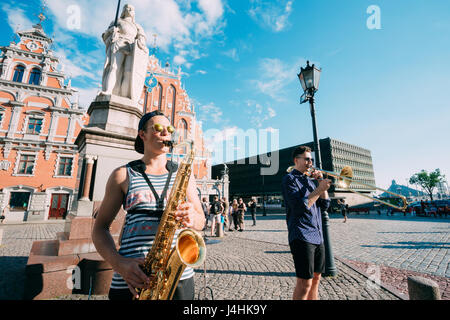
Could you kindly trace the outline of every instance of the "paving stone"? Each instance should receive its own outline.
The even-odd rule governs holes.
[[[418,217],[350,216],[347,223],[343,225],[341,217],[337,218],[330,216],[330,231],[338,276],[323,278],[318,292],[321,299],[366,300],[395,300],[400,298],[382,287],[373,287],[364,275],[371,264],[381,268],[383,286],[401,282],[405,272],[426,274],[439,280],[444,299],[450,299],[449,272],[449,219],[426,219]],[[287,241],[286,223],[283,214],[270,214],[266,217],[258,216],[258,225],[252,228],[246,219],[248,226],[244,232],[227,232],[219,243],[207,244],[206,278],[208,286],[213,289],[215,300],[263,299],[291,299],[295,283],[295,276],[292,258]],[[0,249],[0,264],[4,273],[9,275],[0,279],[0,299],[20,299],[23,292],[24,270],[32,242],[38,240],[55,239],[57,232],[63,231],[63,223],[27,223],[20,225],[1,225],[2,237]],[[196,297],[202,297],[204,273],[204,269],[197,269],[195,274],[196,288]],[[58,298],[80,300],[88,298],[80,295],[72,295]],[[91,299],[106,299],[106,296],[92,296]]]

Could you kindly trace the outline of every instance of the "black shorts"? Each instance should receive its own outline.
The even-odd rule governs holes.
[[[325,251],[324,244],[317,245],[296,239],[290,243],[291,252],[293,257],[296,274],[297,278],[306,279],[312,279],[315,273],[324,273],[325,269]]]
[[[194,300],[194,276],[184,280],[180,280],[175,291],[172,300]],[[110,288],[108,296],[109,300],[133,300],[133,295],[129,289],[116,289]]]

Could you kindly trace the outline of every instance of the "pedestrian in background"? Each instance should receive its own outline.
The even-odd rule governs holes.
[[[338,203],[340,207],[341,213],[344,217],[344,219],[343,223],[346,223],[347,221],[347,210],[348,206],[349,205],[345,204],[345,200],[344,199],[340,200],[338,198]]]
[[[10,206],[8,205],[4,207],[2,211],[2,214],[0,216],[0,223],[4,223],[3,222],[6,217],[7,213],[9,213]]]
[[[220,226],[223,208],[223,207],[220,201],[219,200],[218,196],[214,196],[214,199],[210,207],[210,215],[212,224],[211,227],[211,236],[215,235],[214,234],[215,229],[217,222]]]
[[[238,212],[237,208],[239,204],[238,204],[236,199],[233,199],[233,203],[231,205],[231,215],[233,219],[234,227],[234,231],[235,229],[236,231],[238,227],[238,220],[237,216]],[[230,229],[231,229],[231,223],[230,225]],[[227,230],[229,231],[233,231],[233,230]]]
[[[209,216],[209,208],[210,206],[206,198],[207,197],[204,197],[201,203],[203,211],[205,216],[205,220],[206,222],[204,230],[206,230],[208,224]]]
[[[239,229],[240,232],[244,231],[244,219],[245,213],[247,210],[245,203],[244,203],[242,198],[239,198],[238,203],[237,212],[238,210],[237,217]]]
[[[248,207],[249,207],[253,222],[253,226],[256,226],[256,198],[254,197],[252,197],[250,202],[248,203]]]
[[[224,220],[224,232],[226,228],[225,227],[226,226],[227,226],[229,230],[231,226],[231,220],[229,220],[229,209],[230,207],[226,197],[223,197],[222,200],[222,205],[224,209],[223,210],[222,215]]]

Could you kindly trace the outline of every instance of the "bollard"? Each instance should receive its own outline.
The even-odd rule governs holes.
[[[417,276],[411,276],[407,278],[408,284],[408,291],[410,300],[441,300],[440,290],[438,284],[434,281],[423,277]]]
[[[219,222],[217,222],[216,225],[215,236],[218,237],[223,237],[224,233],[223,232],[223,223]]]

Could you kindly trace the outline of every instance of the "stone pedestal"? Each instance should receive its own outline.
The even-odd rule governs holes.
[[[63,295],[75,293],[82,294],[107,294],[113,273],[111,266],[97,253],[91,237],[95,217],[81,217],[69,215],[66,219],[65,231],[57,234],[56,240],[38,241],[33,242],[26,268],[25,295],[24,299],[33,299],[37,300],[48,299]],[[125,212],[121,209],[110,228],[110,232],[118,249],[120,234],[125,216]],[[101,203],[97,201],[94,205],[94,212]]]
[[[97,253],[92,241],[91,235],[96,213],[103,199],[107,180],[114,169],[141,157],[134,149],[134,141],[137,135],[138,123],[142,115],[141,111],[131,100],[114,97],[100,97],[93,102],[88,110],[90,118],[89,124],[82,129],[75,142],[78,146],[81,163],[85,164],[84,171],[81,165],[79,169],[84,173],[80,187],[81,194],[77,203],[76,214],[67,216],[64,232],[58,234],[57,239],[48,241],[34,241],[26,268],[26,299],[48,299],[60,295],[75,293],[107,294],[113,273],[110,265]],[[111,226],[110,230],[117,247],[125,215],[122,208]]]

